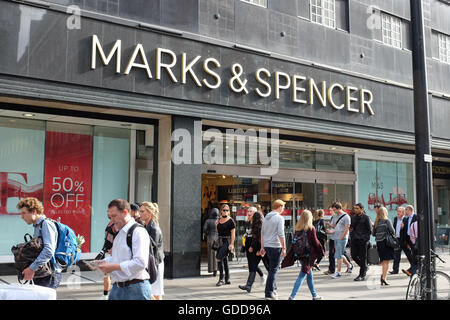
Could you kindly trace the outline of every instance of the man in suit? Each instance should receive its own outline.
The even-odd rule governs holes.
[[[410,267],[408,270],[402,269],[402,272],[409,276],[411,276],[416,268],[417,263],[415,255],[413,255],[412,249],[413,245],[410,238],[410,232],[411,224],[417,220],[417,216],[414,212],[414,207],[408,204],[405,208],[405,217],[403,218],[403,222],[401,228],[401,237],[402,249],[406,254],[410,263]]]
[[[405,213],[405,207],[399,207],[397,210],[397,215],[394,219],[393,226],[395,230],[395,235],[399,243],[401,244],[401,227]],[[399,250],[395,250],[394,252],[394,256],[393,271],[388,272],[391,274],[398,274],[399,272],[399,266],[401,258],[401,254],[403,247],[403,245]],[[405,252],[404,250],[405,254],[408,254]]]

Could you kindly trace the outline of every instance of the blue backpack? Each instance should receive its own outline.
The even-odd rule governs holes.
[[[71,228],[64,224],[58,221],[51,219],[47,218],[45,219],[54,223],[57,229],[58,233],[56,249],[54,257],[52,257],[52,260],[56,259],[56,260],[64,270],[71,266],[75,264],[80,260],[81,256],[81,251],[82,250],[78,251],[78,244],[77,239],[75,233]],[[40,225],[42,229],[42,221]]]

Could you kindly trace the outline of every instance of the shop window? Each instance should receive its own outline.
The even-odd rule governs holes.
[[[14,244],[23,242],[23,237],[25,233],[33,234],[33,228],[25,223],[21,218],[17,205],[21,198],[31,196],[43,200],[44,167],[45,125],[44,121],[20,119],[4,117],[0,117],[0,229],[0,255],[11,255],[10,249]]]
[[[102,248],[104,241],[104,230],[109,221],[107,217],[107,205],[113,199],[117,198],[128,199],[130,166],[130,130],[117,128],[101,127],[94,127],[93,152],[93,166],[92,189],[92,201],[93,205],[92,209],[91,226],[91,252],[97,252]]]
[[[395,162],[358,159],[358,202],[362,203],[373,222],[377,216],[374,209],[374,204],[380,204],[386,207],[388,211],[391,221],[396,215],[397,207],[409,204],[414,205],[414,179],[413,164],[409,162]]]
[[[145,130],[136,130],[136,154],[135,169],[136,173],[135,198],[135,202],[139,203],[145,201],[152,201],[153,170],[154,160],[153,158],[154,154],[154,127],[150,127]]]
[[[315,155],[316,159],[316,163],[315,169],[319,171],[319,170],[323,170],[327,171],[331,170],[342,171],[354,171],[354,158],[352,154],[341,154],[317,151]]]

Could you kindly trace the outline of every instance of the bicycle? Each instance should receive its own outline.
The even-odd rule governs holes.
[[[425,256],[421,255],[422,256],[417,256],[418,264],[418,268],[416,273],[410,278],[406,295],[406,300],[424,300],[427,287],[426,283],[425,264]],[[450,276],[444,272],[435,270],[435,264],[436,263],[432,263],[431,272],[432,280],[433,278],[432,284],[436,286],[435,290],[436,292],[436,300],[450,300]],[[436,257],[443,263],[447,263],[440,258],[438,254],[431,250],[431,257],[434,262]]]

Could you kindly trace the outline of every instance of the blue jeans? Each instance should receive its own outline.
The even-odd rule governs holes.
[[[311,269],[309,274],[303,273],[300,268],[300,273],[295,283],[292,291],[290,297],[294,299],[306,276],[308,286],[313,298],[317,296],[317,294],[314,287],[313,277],[313,273],[312,269]]]
[[[37,285],[46,287],[50,288],[55,289],[58,287],[59,287],[62,277],[61,273],[56,272],[51,275],[47,277],[35,279],[33,279],[34,284]]]
[[[268,276],[266,282],[265,293],[265,297],[270,297],[276,288],[276,280],[281,260],[281,256],[282,248],[274,248],[269,247],[265,248],[266,253],[266,257],[267,255],[269,269],[268,270]]]
[[[109,295],[109,300],[150,300],[152,292],[150,282],[147,280],[139,283],[129,285],[120,289],[115,282]]]

